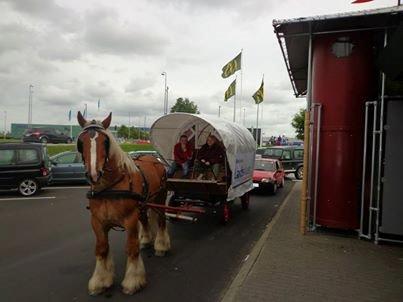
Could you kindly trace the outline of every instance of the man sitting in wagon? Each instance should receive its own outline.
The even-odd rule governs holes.
[[[197,175],[199,180],[203,179],[205,173],[211,171],[213,174],[212,180],[216,180],[218,177],[220,169],[220,164],[224,163],[225,156],[224,150],[216,136],[210,134],[207,138],[206,142],[200,149],[197,154],[194,166],[194,171],[201,174]]]
[[[179,142],[174,146],[174,160],[169,169],[167,173],[169,177],[173,177],[178,167],[181,167],[183,172],[183,178],[187,177],[189,173],[189,168],[192,158],[193,154],[193,150],[191,145],[188,141],[188,137],[185,135],[181,135]]]

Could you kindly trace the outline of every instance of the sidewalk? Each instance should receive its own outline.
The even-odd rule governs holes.
[[[223,302],[232,301],[273,301],[355,301],[399,302],[403,301],[403,248],[394,246],[378,245],[353,238],[347,238],[330,234],[310,233],[305,236],[299,235],[299,203],[301,183],[297,183],[283,204],[275,218],[254,248],[249,258],[243,265],[223,298]]]

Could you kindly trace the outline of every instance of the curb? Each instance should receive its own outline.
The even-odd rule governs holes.
[[[247,260],[242,265],[239,271],[231,283],[229,287],[226,291],[220,302],[229,302],[234,301],[235,296],[237,292],[240,288],[251,271],[260,255],[265,243],[267,240],[274,226],[278,220],[297,186],[294,182],[293,186],[288,194],[277,212],[273,218],[269,223],[260,238],[252,249]]]

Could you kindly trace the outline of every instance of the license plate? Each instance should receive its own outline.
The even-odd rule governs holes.
[[[259,187],[259,183],[253,183],[253,186],[254,188],[258,188]]]

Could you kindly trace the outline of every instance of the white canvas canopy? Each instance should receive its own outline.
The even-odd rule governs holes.
[[[253,188],[253,184],[252,179],[255,159],[256,143],[250,132],[244,126],[219,118],[215,118],[199,115],[184,113],[173,113],[161,117],[151,126],[151,142],[158,152],[170,163],[173,159],[173,149],[182,134],[186,134],[190,140],[194,137],[195,141],[195,148],[198,148],[205,144],[207,136],[211,134],[215,135],[225,146],[228,164],[232,174],[232,178],[230,187],[228,191],[228,201],[241,196]]]

